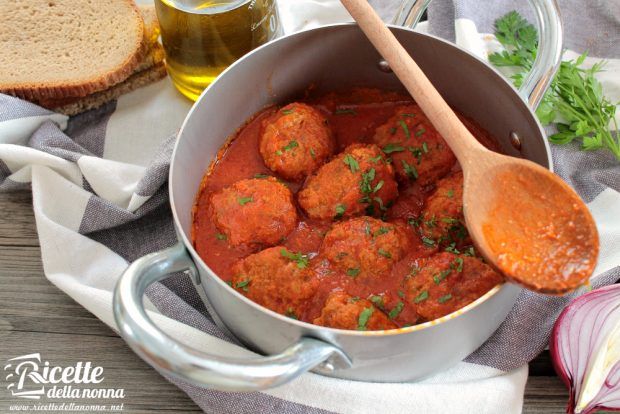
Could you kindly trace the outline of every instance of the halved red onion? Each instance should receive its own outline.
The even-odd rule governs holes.
[[[579,297],[571,302],[560,315],[554,327],[549,346],[555,369],[569,389],[570,394],[567,412],[587,414],[602,409],[620,411],[620,283],[594,290]]]

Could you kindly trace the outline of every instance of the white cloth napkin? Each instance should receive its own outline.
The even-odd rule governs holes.
[[[118,208],[118,215],[126,214],[129,223],[132,214],[139,215],[159,193],[144,191],[144,179],[163,145],[171,145],[166,139],[177,131],[191,104],[176,91],[169,80],[165,80],[120,97],[112,114],[97,121],[106,140],[98,145],[84,136],[75,136],[65,130],[82,148],[80,157],[68,156],[57,142],[55,132],[45,131],[47,118],[65,129],[68,118],[31,106],[27,107],[28,116],[12,117],[10,111],[0,114],[0,171],[9,177],[0,185],[0,189],[10,189],[31,182],[33,203],[45,274],[50,281],[111,327],[115,328],[111,307],[113,286],[129,263],[95,237],[98,218],[88,217],[94,193]],[[282,402],[285,412],[312,412],[316,409],[345,413],[408,412],[491,413],[521,413],[524,386],[527,378],[527,365],[509,372],[476,363],[462,362],[453,368],[419,383],[385,384],[354,382],[307,374],[294,382],[260,394],[262,398],[273,398]],[[607,274],[620,263],[620,224],[610,210],[620,207],[620,194],[608,188],[588,203],[601,232],[602,252],[596,274]],[[337,0],[279,0],[282,23],[287,33],[321,24],[351,20]],[[252,355],[249,351],[162,314],[151,304],[147,303],[150,315],[159,326],[178,340],[215,354]],[[497,45],[492,36],[477,32],[474,23],[462,21],[457,24],[458,43],[482,57]],[[177,382],[203,409],[210,411],[210,402],[203,392]],[[605,79],[605,91],[612,100],[620,100],[620,78]],[[378,2],[384,18],[391,17],[395,2]],[[202,316],[194,309],[186,306],[184,315]],[[607,68],[620,68],[620,61],[612,61]],[[12,106],[13,101],[5,100],[0,102]],[[85,230],[85,226],[92,226],[93,232]],[[237,408],[229,412],[247,412]]]

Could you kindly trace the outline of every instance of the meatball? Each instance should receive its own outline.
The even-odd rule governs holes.
[[[379,148],[374,145],[353,144],[331,161],[323,166],[312,176],[307,180],[305,187],[298,193],[298,201],[309,217],[316,219],[335,219],[363,215],[383,215],[389,205],[399,194],[392,167],[385,160]]]
[[[393,224],[369,217],[359,217],[335,224],[324,238],[319,254],[323,258],[328,259],[333,268],[357,280],[364,280],[383,279],[388,277],[394,264],[405,256],[411,243],[406,227],[399,224]]]
[[[327,124],[327,119],[318,111],[310,106],[299,103],[292,103],[279,110],[274,116],[264,121],[259,146],[259,150],[267,167],[282,177],[292,181],[300,181],[319,167],[331,156],[334,150],[334,144],[331,131]]]
[[[236,246],[244,244],[249,245],[273,245],[278,243],[297,227],[297,213],[293,201],[293,196],[287,186],[279,182],[272,176],[266,179],[250,179],[242,180],[212,195],[210,201],[211,213],[216,227],[224,234],[231,245]]]
[[[463,212],[463,173],[458,171],[439,181],[435,190],[427,200],[419,221],[420,232],[426,243],[432,244],[436,244],[440,247],[444,247],[454,243],[454,247],[461,247],[465,245],[472,245],[466,228]]]
[[[369,300],[353,297],[343,292],[334,292],[328,297],[319,317],[312,322],[317,325],[325,326],[334,328],[354,330],[379,330],[394,329],[398,327],[383,313],[374,306]]]
[[[316,292],[319,284],[318,278],[310,267],[308,258],[300,253],[294,253],[282,246],[276,246],[249,256],[239,261],[232,266],[232,287],[253,301],[274,311],[299,320],[304,313],[306,305]]]
[[[454,154],[421,110],[418,105],[408,105],[397,108],[395,115],[376,130],[373,140],[392,160],[399,180],[406,182],[416,181],[423,185],[431,184],[449,172],[456,161]]]
[[[417,266],[404,282],[405,299],[415,307],[418,315],[426,320],[432,320],[456,311],[477,299],[498,284],[503,282],[503,277],[479,259],[474,257],[443,252],[430,257],[419,260]]]

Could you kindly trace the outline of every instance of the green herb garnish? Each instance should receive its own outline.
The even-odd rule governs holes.
[[[335,213],[336,213],[334,217],[336,219],[342,218],[344,214],[346,211],[346,206],[342,204],[338,204],[335,208]]]
[[[372,295],[369,299],[374,305],[381,309],[385,308],[384,307],[383,297],[376,295]]]
[[[395,319],[401,312],[404,306],[404,303],[401,301],[400,300],[390,312],[389,311],[388,317],[391,319]]]
[[[355,278],[359,275],[360,271],[360,269],[358,268],[349,268],[346,273],[347,273],[347,275],[353,278]]]
[[[251,196],[249,197],[241,197],[237,199],[238,203],[243,206],[248,203],[253,201],[253,197]]]
[[[259,179],[264,179],[270,177],[270,175],[262,173],[258,173],[254,175],[254,178]]]
[[[418,173],[416,168],[407,163],[407,161],[403,159],[402,162],[403,167],[406,175],[410,180],[415,181],[418,177]]]
[[[405,148],[398,144],[390,143],[383,147],[383,152],[387,154],[390,154],[396,152],[401,152],[405,150]]]
[[[312,148],[311,147],[309,151],[310,153],[310,154],[313,159],[316,158],[316,154],[314,149]]]
[[[217,233],[216,236],[217,239],[220,240],[226,240],[227,238],[227,236],[226,235],[221,233]]]
[[[282,150],[285,151],[290,151],[299,146],[298,142],[294,140],[291,140],[286,146],[282,147]]]
[[[294,113],[294,110],[292,109],[284,109],[280,111],[282,112],[281,113],[286,115]]]
[[[435,245],[437,243],[434,240],[427,237],[422,237],[422,241],[424,245],[431,247]]]
[[[391,230],[389,227],[380,227],[374,234],[373,236],[376,237],[381,235],[386,234]]]
[[[241,289],[246,292],[248,292],[249,289],[250,279],[245,280],[240,282],[237,282],[235,286],[236,288]]]
[[[403,130],[408,140],[409,139],[411,138],[409,129],[407,125],[403,120],[399,120],[398,122],[401,127]]]
[[[455,270],[458,272],[462,272],[463,268],[463,260],[461,257],[457,257],[451,265],[450,264],[451,269]]]
[[[550,142],[557,144],[566,144],[576,140],[580,141],[582,150],[608,149],[620,162],[620,134],[611,130],[619,131],[615,116],[617,103],[613,103],[602,94],[602,86],[595,76],[604,67],[604,62],[598,63],[588,69],[581,68],[587,55],[585,53],[576,59],[562,62],[549,90],[543,98],[536,112],[542,124],[546,125],[560,118],[564,121],[557,124],[559,132],[549,137]],[[500,53],[493,53],[488,58],[495,66],[507,66],[521,69],[512,78],[517,87],[522,84],[526,73],[530,71],[538,50],[538,36],[536,28],[516,12],[512,11],[495,21],[495,35],[506,50]]]
[[[414,302],[417,304],[424,301],[429,298],[428,297],[429,295],[427,290],[423,290],[414,300]]]
[[[297,267],[301,269],[305,269],[308,265],[309,264],[309,260],[307,256],[302,254],[301,252],[293,253],[285,249],[281,249],[280,252],[282,256],[292,261],[296,261]]]
[[[438,274],[433,276],[434,283],[436,284],[440,284],[446,277],[450,275],[451,271],[451,269],[447,269],[442,271]]]
[[[448,198],[453,198],[454,194],[454,190],[453,189],[449,189],[446,194]]]
[[[355,158],[351,155],[350,154],[346,154],[343,160],[344,164],[346,164],[350,169],[352,173],[354,173],[358,172],[360,168],[359,164]]]
[[[420,129],[416,131],[415,136],[418,137],[425,133],[427,131],[423,128],[420,128]]]
[[[386,258],[391,259],[392,257],[391,253],[381,248],[379,248],[377,252],[378,252],[378,254]]]
[[[369,308],[364,308],[360,314],[358,318],[358,323],[357,330],[366,330],[367,328],[367,324],[370,318],[374,311],[374,310],[373,306]]]
[[[383,186],[384,185],[384,181],[382,180],[377,183],[377,184],[373,189],[373,193],[377,193]]]
[[[443,296],[439,298],[438,297],[438,301],[441,305],[442,304],[446,302],[451,299],[452,299],[452,295],[451,294],[447,294]]]

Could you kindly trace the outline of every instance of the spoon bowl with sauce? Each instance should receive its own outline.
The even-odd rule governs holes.
[[[550,294],[562,294],[574,290],[587,282],[595,267],[599,249],[598,233],[592,216],[580,197],[558,176],[533,162],[496,153],[484,148],[467,129],[411,57],[385,25],[366,0],[340,0],[351,15],[454,152],[464,172],[464,191],[463,202],[465,219],[472,239],[482,256],[510,280],[536,292]]]

